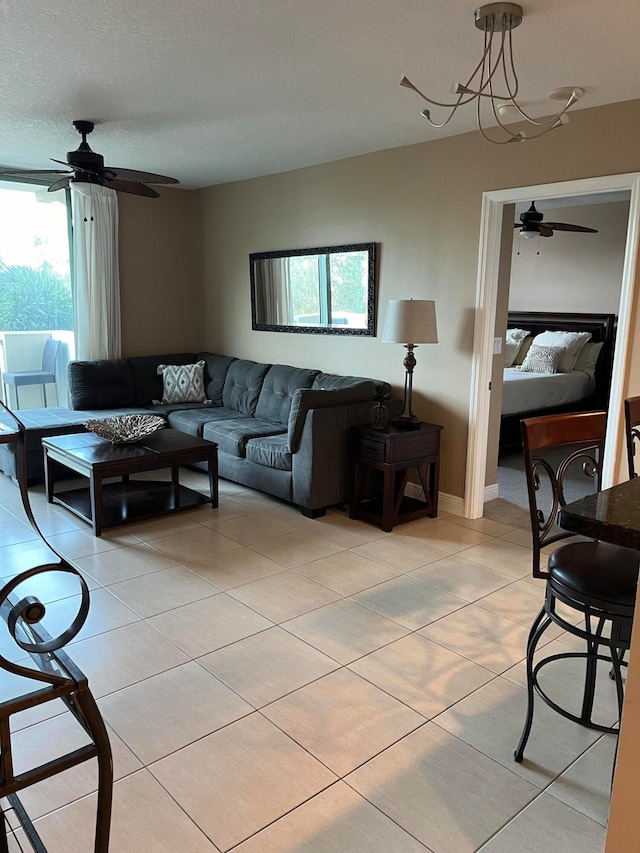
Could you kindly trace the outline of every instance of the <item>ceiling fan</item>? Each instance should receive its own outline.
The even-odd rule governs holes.
[[[35,175],[56,177],[63,175],[48,187],[48,193],[69,187],[73,182],[97,184],[117,191],[149,197],[158,197],[160,193],[145,184],[179,184],[177,179],[153,173],[115,167],[105,166],[103,156],[93,151],[87,142],[87,136],[95,129],[92,121],[77,120],[72,123],[82,137],[82,141],[77,150],[68,152],[66,162],[50,158],[55,162],[67,167],[72,171],[54,170],[38,170],[6,169],[0,171],[0,177],[26,177]]]
[[[520,228],[520,236],[525,238],[530,239],[538,235],[542,237],[552,237],[555,230],[580,232],[597,233],[597,229],[565,223],[557,222],[543,222],[543,214],[535,208],[535,203],[532,202],[530,208],[519,216],[521,223],[514,223],[514,228]]]

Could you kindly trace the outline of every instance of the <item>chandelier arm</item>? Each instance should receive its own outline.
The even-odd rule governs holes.
[[[456,109],[460,106],[466,105],[476,99],[477,95],[474,93],[466,100],[461,100],[466,93],[464,92],[460,94],[457,102],[453,104],[451,103],[439,102],[429,98],[412,84],[411,85],[412,89],[429,104],[445,108],[449,108]]]
[[[522,141],[520,134],[516,134],[503,124],[497,111],[494,98],[491,97],[491,105],[494,117],[499,127],[503,130],[508,138],[500,140],[493,138],[487,134],[482,124],[482,113],[480,107],[480,102],[478,102],[477,113],[478,128],[484,139],[494,144],[502,145],[517,141]],[[490,79],[489,91],[491,96],[493,95],[493,83]]]
[[[477,91],[469,90],[476,97],[486,97],[497,100],[509,100],[509,96],[504,96],[485,93],[485,89],[490,86],[490,84],[498,70],[504,55],[504,35],[500,50],[494,64],[491,60],[492,50],[493,33],[490,33],[488,43],[480,62],[465,87],[466,89],[471,81],[476,75],[479,69],[482,67],[482,73],[480,81],[480,87]],[[489,58],[489,69],[485,80],[484,75],[487,57]],[[485,39],[488,37],[485,33]]]
[[[540,120],[536,120],[525,112],[515,99],[518,92],[518,78],[515,66],[511,42],[511,31],[509,31],[509,49],[511,69],[515,83],[515,89],[512,93],[509,83],[506,66],[504,67],[505,77],[505,83],[512,103],[521,116],[530,123],[540,127],[544,127],[549,124],[554,125],[578,99],[573,91],[565,105],[557,114],[550,118]],[[537,134],[535,138],[541,134]]]
[[[411,82],[411,86],[415,92],[427,102],[433,105],[441,107],[454,109],[472,102],[478,97],[478,93],[468,89],[469,85],[477,74],[484,62],[488,51],[490,50],[490,41],[488,47],[486,47],[482,57],[474,70],[468,79],[466,84],[461,84],[464,90],[468,90],[464,91],[459,94],[457,102],[453,103],[439,102],[428,97]],[[466,93],[472,95],[465,100],[461,100]]]
[[[451,110],[448,116],[443,122],[439,123],[434,122],[431,118],[429,110],[425,110],[421,113],[423,117],[427,120],[432,127],[437,128],[441,128],[447,125],[453,117],[457,111],[458,105],[451,106]]]

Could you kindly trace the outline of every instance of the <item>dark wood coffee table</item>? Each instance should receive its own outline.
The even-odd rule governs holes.
[[[48,502],[62,505],[92,525],[95,536],[100,536],[103,528],[191,508],[206,503],[218,507],[217,444],[173,429],[163,429],[139,442],[132,444],[116,445],[92,433],[82,433],[43,438],[46,495]],[[179,484],[179,466],[207,461],[208,467],[210,497]],[[88,487],[55,492],[54,487],[56,463],[89,479]],[[164,468],[171,468],[171,481],[130,479],[130,475]],[[120,478],[114,482],[103,482],[111,478]]]

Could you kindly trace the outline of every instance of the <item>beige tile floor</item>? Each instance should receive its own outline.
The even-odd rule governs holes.
[[[543,586],[530,577],[531,554],[521,533],[494,521],[469,522],[450,515],[397,527],[393,533],[350,519],[337,508],[318,521],[306,519],[294,507],[221,480],[221,505],[114,529],[96,540],[85,525],[62,508],[47,506],[40,489],[32,490],[33,507],[52,541],[84,573],[92,592],[92,612],[68,652],[87,674],[113,740],[115,779],[111,853],[308,853],[601,853],[604,845],[615,739],[574,726],[538,703],[531,737],[522,766],[512,760],[524,715],[523,659],[528,626],[542,600]],[[50,853],[91,853],[95,802],[96,770],[87,764],[31,788],[24,796]],[[15,718],[15,754],[20,770],[82,743],[62,705],[53,703]],[[14,484],[0,477],[0,574],[5,578],[48,558],[25,521]],[[41,584],[51,626],[58,629],[75,615],[75,590],[58,575]],[[549,677],[549,689],[571,703],[580,675],[565,666]],[[604,723],[615,718],[613,687],[604,677],[596,704]],[[576,642],[550,631],[554,651],[574,649]],[[205,475],[185,470],[184,481],[205,491]]]

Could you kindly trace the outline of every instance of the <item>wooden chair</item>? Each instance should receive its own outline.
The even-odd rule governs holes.
[[[605,411],[530,418],[522,421],[522,434],[534,551],[533,576],[546,579],[545,602],[533,624],[528,638],[526,658],[528,705],[523,732],[515,752],[515,760],[520,763],[532,728],[535,694],[563,717],[598,731],[617,733],[617,726],[604,725],[592,720],[598,661],[606,661],[615,686],[619,716],[622,710],[624,692],[621,668],[626,665],[623,658],[630,645],[640,558],[640,552],[605,543],[592,541],[579,541],[559,546],[549,557],[547,570],[540,569],[540,556],[542,547],[573,535],[557,527],[558,513],[565,504],[565,480],[568,471],[578,469],[600,489],[606,422]],[[573,713],[546,694],[539,682],[538,675],[542,668],[559,659],[585,659],[585,677],[580,714]],[[544,632],[553,624],[584,640],[587,650],[548,655],[534,663],[534,655]],[[560,604],[581,615],[581,621],[575,626]],[[555,461],[549,461],[550,451]]]
[[[60,561],[28,569],[7,581],[0,590],[0,614],[16,646],[14,655],[7,652],[4,645],[0,654],[0,675],[2,679],[2,698],[0,708],[0,853],[9,851],[7,836],[12,830],[6,812],[12,811],[36,853],[46,853],[46,848],[20,800],[20,791],[92,758],[97,758],[98,770],[97,812],[93,853],[107,853],[109,846],[113,779],[112,756],[107,731],[86,677],[62,649],[81,630],[89,610],[89,592],[83,576],[57,552],[53,545],[45,543]],[[90,739],[88,744],[23,772],[16,772],[14,765],[15,751],[12,746],[12,716],[53,700],[61,700]],[[77,577],[80,593],[77,614],[70,625],[58,637],[51,637],[42,624],[47,608],[35,595],[20,595],[21,585],[49,572],[62,572]],[[25,513],[34,530],[45,542],[31,510],[25,477],[25,428],[12,413],[2,407],[18,423],[18,433],[12,433],[4,429],[0,433],[0,441],[17,442],[18,482]],[[75,849],[73,839],[68,838],[68,850]]]
[[[640,442],[640,396],[625,399],[624,404],[627,454],[629,474],[630,478],[638,477],[638,473],[635,468],[636,446],[636,442]]]

